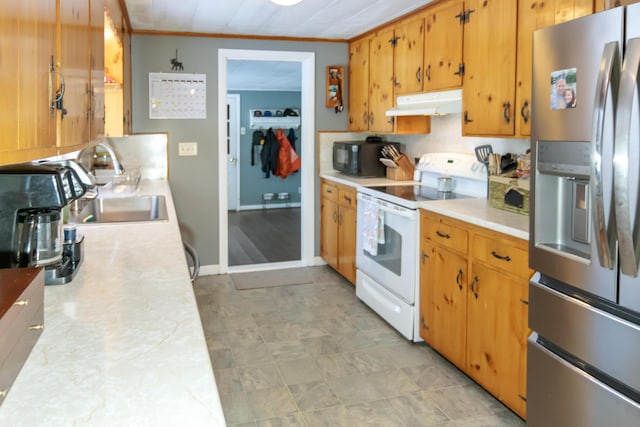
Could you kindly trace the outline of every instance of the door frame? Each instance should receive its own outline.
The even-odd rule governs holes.
[[[229,133],[228,137],[230,142],[230,149],[226,160],[228,166],[229,156],[235,157],[236,161],[235,178],[235,186],[234,191],[230,193],[234,195],[235,209],[237,212],[240,208],[240,164],[240,121],[241,99],[239,94],[227,94],[227,105],[234,105],[234,109],[229,107]],[[229,200],[227,197],[227,202],[229,205]]]
[[[301,124],[299,153],[301,160],[300,174],[301,216],[301,250],[300,259],[295,261],[237,266],[228,267],[228,241],[227,166],[226,143],[218,143],[219,215],[219,265],[221,274],[233,272],[266,270],[314,265],[315,229],[314,186],[315,155],[314,140],[315,127],[314,123],[315,113],[315,52],[232,49],[218,49],[218,141],[226,141],[226,106],[228,61],[233,60],[262,61],[281,61],[300,62],[302,71],[301,98]]]

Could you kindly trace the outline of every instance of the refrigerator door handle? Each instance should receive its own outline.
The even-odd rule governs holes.
[[[604,200],[603,166],[602,161],[603,156],[604,130],[607,95],[611,93],[614,109],[617,103],[620,69],[620,52],[618,42],[607,42],[604,48],[597,81],[596,94],[593,116],[593,126],[591,148],[592,167],[591,180],[591,193],[594,206],[594,222],[596,229],[596,246],[601,267],[613,270],[613,251],[615,247],[615,226],[608,227],[606,223]],[[615,221],[615,217],[610,219]]]
[[[634,97],[638,90],[638,73],[640,66],[640,38],[628,40],[621,74],[620,87],[616,112],[614,162],[614,186],[615,210],[621,269],[623,274],[634,277],[638,276],[638,264],[640,260],[640,219],[638,206],[636,206],[636,215],[631,216],[629,176],[631,148],[631,126],[633,118],[632,113]]]

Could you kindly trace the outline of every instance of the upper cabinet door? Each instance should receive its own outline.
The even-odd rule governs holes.
[[[91,41],[89,29],[90,17],[89,0],[59,0],[59,42],[57,59],[60,72],[64,80],[65,89],[61,107],[58,113],[59,131],[58,147],[78,147],[90,140],[91,95],[90,74],[90,57]]]
[[[365,38],[360,40],[350,43],[349,48],[349,109],[349,130],[354,131],[367,131],[369,126],[369,38]]]
[[[385,115],[386,111],[392,108],[395,103],[394,94],[394,68],[393,64],[394,54],[394,30],[392,28],[383,30],[375,34],[370,43],[369,58],[370,63],[369,72],[369,130],[375,132],[391,132],[394,130],[393,121]]]
[[[105,0],[90,0],[90,41],[91,39],[90,51],[90,140],[100,140],[104,138],[105,118],[104,62],[105,33],[104,31],[105,15]]]
[[[464,26],[460,17],[463,11],[463,0],[452,0],[437,5],[428,9],[426,16],[426,27],[424,49],[424,91],[430,91],[462,87],[462,74],[461,70],[463,59],[463,32]]]
[[[0,26],[0,81],[0,116],[2,120],[0,127],[0,165],[27,161],[55,154],[55,117],[50,109],[53,87],[49,83],[53,75],[50,71],[55,51],[55,41],[56,5],[55,0],[0,1],[0,14],[2,22]]]
[[[516,122],[515,136],[527,137],[531,135],[531,120],[530,113],[531,109],[532,57],[532,34],[536,30],[591,14],[593,10],[593,0],[574,0],[569,2],[562,0],[549,0],[544,2],[537,0],[520,0],[518,18],[518,45],[516,99],[516,108],[515,112]]]
[[[424,19],[422,16],[418,18],[404,21],[395,27],[395,46],[394,59],[395,81],[395,95],[423,92],[423,74],[424,34]]]
[[[494,136],[514,136],[514,121],[516,47],[517,2],[510,0],[465,0],[465,10],[470,14],[464,29],[464,59],[465,69],[463,93],[463,135]]]

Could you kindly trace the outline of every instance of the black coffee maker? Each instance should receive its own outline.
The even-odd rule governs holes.
[[[45,284],[63,284],[72,280],[82,260],[82,252],[83,236],[77,237],[71,241],[64,241],[62,226],[62,209],[85,193],[85,187],[77,173],[70,167],[55,165],[18,164],[0,167],[0,268],[33,267],[45,267]]]

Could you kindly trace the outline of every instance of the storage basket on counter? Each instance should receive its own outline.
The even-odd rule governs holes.
[[[528,215],[529,211],[530,180],[527,178],[523,179],[517,177],[515,172],[511,172],[503,175],[493,175],[489,177],[489,197],[490,205],[495,208],[525,215]]]

